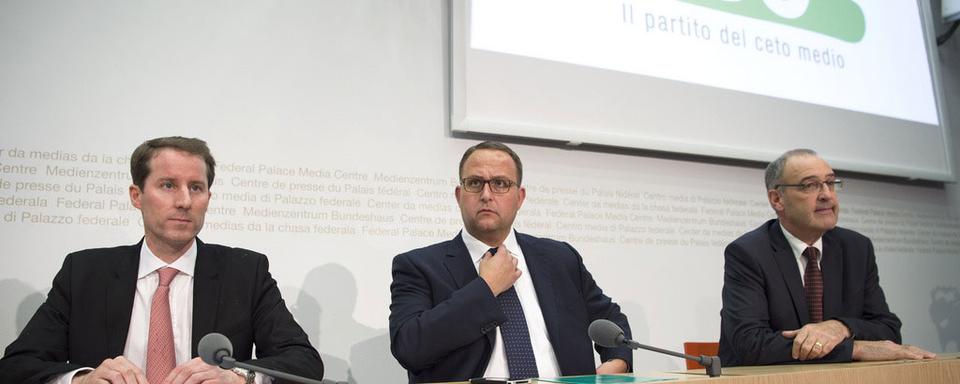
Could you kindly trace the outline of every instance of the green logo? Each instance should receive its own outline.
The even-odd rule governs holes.
[[[859,42],[865,34],[865,19],[861,8],[851,0],[679,0],[679,1],[730,13],[790,26],[822,34],[853,43]]]

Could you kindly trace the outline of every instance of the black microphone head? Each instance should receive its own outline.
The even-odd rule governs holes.
[[[210,365],[219,366],[222,362],[224,357],[232,356],[232,343],[227,337],[219,333],[209,333],[200,340],[198,346],[198,355],[204,362]]]
[[[606,347],[612,348],[621,346],[624,340],[623,331],[618,325],[611,321],[606,319],[597,319],[591,323],[588,329],[588,333],[591,339],[597,344]]]

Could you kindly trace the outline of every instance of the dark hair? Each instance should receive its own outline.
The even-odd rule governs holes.
[[[462,173],[464,165],[472,153],[478,150],[495,150],[507,153],[513,160],[515,164],[517,173],[517,178],[516,182],[519,187],[521,184],[523,171],[522,168],[522,163],[518,155],[510,148],[503,143],[492,141],[485,141],[468,148],[464,153],[460,161],[458,174],[462,180],[463,176]]]
[[[765,185],[768,190],[774,189],[774,185],[781,181],[786,163],[790,158],[800,156],[818,156],[816,152],[810,149],[799,148],[787,151],[775,160],[769,163],[765,171]]]
[[[169,148],[182,151],[202,157],[206,165],[207,178],[208,186],[212,186],[215,174],[215,162],[205,141],[195,138],[187,138],[179,136],[171,136],[151,139],[144,142],[135,149],[130,160],[130,167],[133,183],[143,190],[144,184],[150,172],[150,162],[156,155],[158,151],[165,148]]]

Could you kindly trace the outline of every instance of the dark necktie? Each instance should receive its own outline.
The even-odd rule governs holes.
[[[514,286],[510,288],[502,293],[496,298],[507,320],[499,326],[504,345],[510,379],[523,379],[539,377],[538,371],[522,306]],[[497,248],[491,248],[489,251],[491,255],[496,254]]]
[[[804,289],[809,312],[810,322],[817,323],[823,321],[823,280],[821,271],[818,264],[820,253],[818,249],[814,247],[809,247],[804,250],[803,255],[807,260],[804,277]]]

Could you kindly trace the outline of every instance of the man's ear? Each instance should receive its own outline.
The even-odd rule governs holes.
[[[141,189],[135,184],[131,184],[128,190],[130,200],[133,206],[139,209],[141,208],[141,203],[140,199],[142,195]]]
[[[783,198],[779,190],[777,189],[770,189],[767,193],[768,200],[771,207],[778,213],[782,212],[784,209],[782,198]]]

